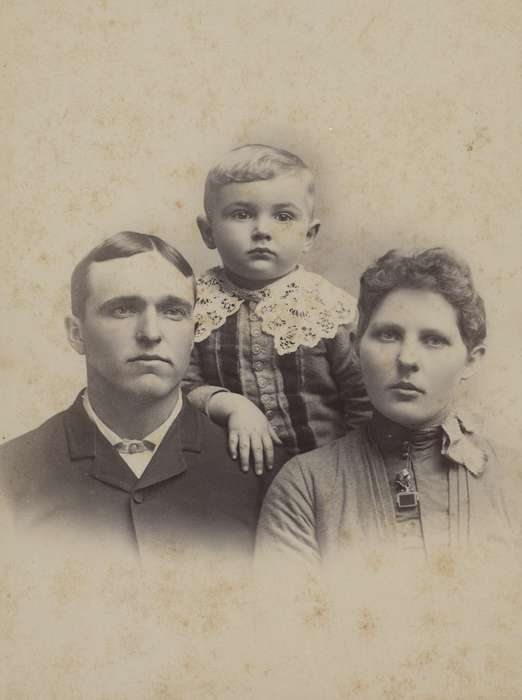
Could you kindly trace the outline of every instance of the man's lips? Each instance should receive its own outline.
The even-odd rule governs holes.
[[[413,391],[422,394],[426,392],[415,385],[409,382],[404,382],[402,381],[395,384],[389,386],[390,389],[395,390]]]
[[[142,355],[135,356],[129,359],[128,362],[138,362],[143,361],[147,362],[152,361],[159,361],[164,362],[168,364],[172,364],[171,361],[166,358],[156,355],[140,354]]]

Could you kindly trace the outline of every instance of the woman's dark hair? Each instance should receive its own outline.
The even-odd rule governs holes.
[[[92,263],[106,261],[114,259],[131,257],[137,254],[156,251],[182,273],[186,278],[192,278],[195,292],[195,281],[193,271],[189,263],[178,250],[157,236],[130,231],[125,231],[116,234],[105,240],[88,253],[76,266],[71,276],[71,308],[73,315],[79,318],[83,318],[85,310],[85,303],[89,293],[88,269]]]
[[[360,280],[360,291],[358,303],[359,315],[357,334],[360,339],[367,329],[372,315],[387,295],[397,289],[417,289],[431,291],[441,295],[456,309],[458,326],[464,343],[469,351],[483,342],[486,336],[486,318],[484,302],[475,289],[469,266],[452,251],[441,247],[435,247],[408,255],[396,250],[391,250],[366,269]]]

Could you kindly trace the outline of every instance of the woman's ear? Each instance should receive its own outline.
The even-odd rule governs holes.
[[[351,356],[354,363],[358,368],[360,364],[359,360],[360,360],[359,354],[360,346],[360,340],[356,332],[350,332],[351,350]]]
[[[468,356],[467,360],[466,365],[462,374],[461,380],[465,381],[473,376],[477,372],[480,367],[486,352],[486,347],[483,345],[478,345],[468,352]]]
[[[197,216],[197,224],[202,238],[206,246],[210,249],[216,249],[216,245],[213,238],[211,225],[207,218],[203,216]]]
[[[85,355],[85,350],[84,346],[82,322],[81,320],[74,316],[70,315],[65,318],[65,327],[68,340],[72,348],[80,355]]]

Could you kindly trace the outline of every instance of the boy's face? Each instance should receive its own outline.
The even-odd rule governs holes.
[[[313,218],[313,196],[308,192],[309,177],[306,172],[281,175],[271,179],[244,183],[231,183],[223,186],[215,192],[210,222],[200,216],[198,223],[203,238],[208,248],[217,248],[226,270],[234,283],[247,288],[259,288],[283,276],[295,269],[300,255],[310,249],[319,229],[319,222]]]

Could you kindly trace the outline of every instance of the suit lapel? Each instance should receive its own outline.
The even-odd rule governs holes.
[[[83,407],[82,393],[81,391],[75,402],[64,414],[64,421],[71,461],[89,460],[88,474],[93,478],[126,491],[132,491],[136,486],[137,478],[127,464],[99,431],[87,415]]]
[[[171,426],[139,481],[138,488],[145,488],[179,475],[187,470],[190,458],[187,463],[187,453],[197,453],[201,451],[201,436],[199,414],[184,400],[182,411]]]
[[[97,429],[95,443],[95,456],[92,462],[91,475],[100,481],[127,491],[131,491],[135,488],[138,481],[137,477],[115,449],[110,444],[101,433]]]
[[[85,413],[81,396],[82,391],[72,406],[64,413],[64,421],[71,460],[90,460],[89,473],[92,477],[111,485],[127,491],[149,487],[178,475],[187,470],[187,461],[185,457],[187,453],[197,453],[201,451],[201,426],[199,413],[184,400],[182,411],[168,431],[140,479],[136,477],[126,463],[100,432]]]

